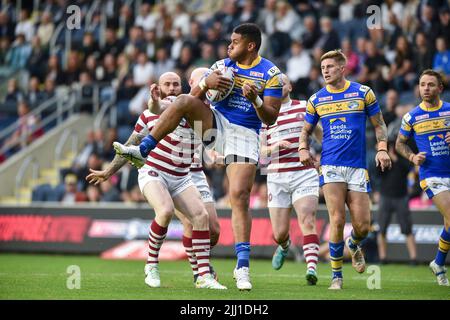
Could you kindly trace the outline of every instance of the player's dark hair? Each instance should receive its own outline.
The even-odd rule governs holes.
[[[261,44],[261,31],[259,27],[255,24],[251,23],[244,23],[234,28],[233,33],[239,34],[250,42],[254,42],[257,52],[260,48]]]
[[[419,78],[419,84],[420,82],[420,78],[421,80],[422,76],[426,75],[435,77],[438,81],[438,84],[441,86],[445,85],[444,84],[444,82],[442,74],[432,69],[425,69],[421,74]]]

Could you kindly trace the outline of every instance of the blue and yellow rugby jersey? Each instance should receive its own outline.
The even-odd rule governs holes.
[[[319,119],[321,119],[323,130],[323,139],[322,148],[321,165],[327,165],[342,166],[358,168],[366,168],[366,138],[365,133],[367,116],[371,117],[380,111],[374,92],[368,87],[355,82],[346,81],[344,88],[337,91],[331,89],[327,86],[311,96],[308,102],[305,120],[311,124],[316,125]]]
[[[282,83],[280,70],[270,61],[259,56],[249,66],[243,65],[229,59],[229,58],[217,61],[211,68],[212,71],[224,66],[231,68],[235,75],[235,84],[233,90],[227,98],[214,104],[215,109],[222,113],[227,120],[234,124],[240,125],[244,127],[256,130],[258,133],[262,124],[251,102],[242,95],[242,87],[245,82],[253,82],[258,89],[259,95],[263,100],[264,96],[282,97]]]
[[[402,124],[399,132],[408,138],[414,136],[415,141],[420,152],[426,152],[426,159],[419,169],[419,174],[420,180],[432,177],[439,177],[450,178],[450,150],[449,146],[445,141],[445,134],[450,131],[450,103],[440,101],[438,106],[428,108],[422,103],[409,112],[405,114],[402,120]]]

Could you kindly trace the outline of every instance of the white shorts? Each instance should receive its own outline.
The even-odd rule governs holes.
[[[426,178],[420,181],[420,186],[430,199],[431,199],[438,194],[445,191],[450,191],[450,178],[436,177],[429,177],[431,178]]]
[[[172,199],[189,187],[194,185],[191,178],[190,173],[185,176],[174,176],[170,174],[166,173],[154,168],[147,166],[145,166],[139,169],[138,180],[139,187],[142,193],[146,184],[152,181],[159,181],[166,187]]]
[[[201,170],[199,171],[192,171],[190,172],[193,184],[194,184],[200,193],[203,202],[205,203],[209,203],[214,202],[214,201],[205,173]]]
[[[326,165],[322,165],[320,168],[320,174],[319,179],[321,188],[325,183],[333,183],[342,182],[347,183],[347,189],[353,191],[359,192],[363,192],[367,193],[371,191],[370,181],[367,169],[340,166]]]
[[[237,162],[244,162],[243,158],[247,158],[256,164],[259,162],[259,136],[255,130],[231,123],[218,111],[213,108],[212,109],[216,122],[217,128],[215,144],[213,146],[214,149],[225,157],[233,155],[238,156]]]
[[[307,169],[305,170],[293,171],[278,173],[270,173],[267,177],[268,199],[268,207],[277,208],[291,208],[293,203],[297,201],[297,200],[306,196],[319,196],[319,179],[317,171],[314,169]]]

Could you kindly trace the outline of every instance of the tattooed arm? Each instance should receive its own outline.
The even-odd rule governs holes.
[[[397,152],[398,153],[402,156],[407,159],[411,162],[416,165],[421,165],[425,160],[426,159],[425,152],[419,152],[418,154],[414,154],[414,153],[408,145],[407,146],[408,137],[400,133],[399,133],[396,141],[395,148]]]
[[[126,159],[116,154],[112,162],[108,165],[106,169],[102,170],[97,170],[89,169],[90,173],[86,178],[87,182],[97,185],[107,180],[115,173],[127,163]],[[138,145],[145,136],[143,133],[139,133],[133,132],[130,136],[125,145],[129,146],[130,145]]]
[[[385,169],[390,169],[392,165],[391,159],[388,154],[387,137],[387,128],[385,123],[381,112],[379,112],[369,118],[374,127],[377,141],[377,151],[375,159],[377,167],[380,166],[383,173]]]
[[[299,141],[299,155],[300,161],[303,165],[308,166],[313,166],[314,164],[313,158],[309,150],[309,138],[313,132],[315,126],[307,122],[305,122],[304,126],[300,134]]]

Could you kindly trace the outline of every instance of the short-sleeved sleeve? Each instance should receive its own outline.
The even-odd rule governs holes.
[[[374,93],[372,89],[369,88],[366,93],[364,97],[366,112],[368,115],[370,117],[380,112],[381,112],[378,102]]]
[[[264,90],[264,96],[271,96],[279,98],[283,97],[282,96],[282,91],[283,83],[281,73],[278,69],[277,67],[273,67],[276,68],[271,74],[269,69],[269,75],[272,75],[271,76],[266,82]]]
[[[407,113],[403,116],[401,126],[399,132],[401,134],[409,138],[411,136],[412,132],[412,127],[411,122],[410,122],[412,117],[411,117],[410,113]]]
[[[315,126],[319,120],[319,115],[318,115],[314,106],[311,100],[312,99],[310,99],[307,104],[306,109],[305,121]]]

